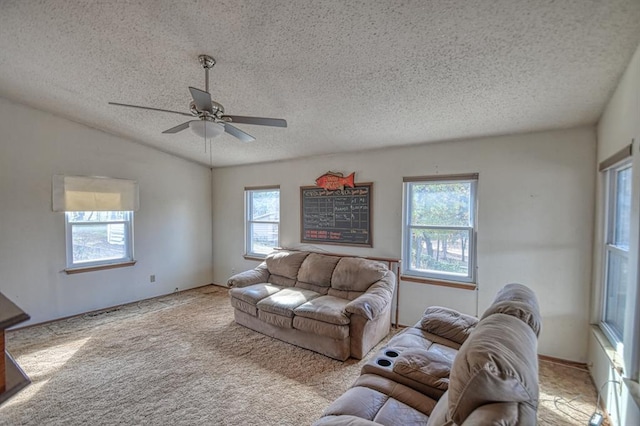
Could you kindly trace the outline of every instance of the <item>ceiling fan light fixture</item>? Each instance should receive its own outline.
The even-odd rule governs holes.
[[[212,121],[206,120],[194,120],[189,123],[189,127],[193,133],[200,137],[209,139],[214,138],[222,134],[225,130],[224,124]]]

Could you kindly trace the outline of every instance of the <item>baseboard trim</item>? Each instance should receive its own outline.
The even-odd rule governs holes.
[[[168,293],[148,298],[137,300],[132,301],[98,309],[67,316],[54,319],[32,324],[27,325],[20,327],[12,328],[6,331],[14,331],[31,328],[31,327],[44,325],[85,315],[90,314],[106,311],[112,310],[132,303],[136,303],[144,301],[152,300],[174,294],[192,290],[205,287],[212,285],[224,288],[229,288],[214,283],[210,283],[186,289],[175,291]]]
[[[588,371],[588,367],[587,364],[555,357],[539,354],[538,356],[539,360],[544,361],[550,362],[582,370]]]

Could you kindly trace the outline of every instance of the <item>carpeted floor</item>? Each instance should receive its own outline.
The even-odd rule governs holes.
[[[6,346],[33,381],[30,386],[0,407],[0,425],[168,424],[175,425],[309,425],[320,416],[324,408],[345,391],[358,376],[363,361],[350,360],[343,363],[262,335],[235,324],[226,289],[208,286],[197,289],[8,333]],[[539,425],[584,425],[594,409],[596,393],[586,371],[542,361],[540,367],[541,392],[540,396]],[[368,355],[373,355],[383,342]]]

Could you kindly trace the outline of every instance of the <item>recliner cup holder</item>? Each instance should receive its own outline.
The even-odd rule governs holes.
[[[382,358],[378,359],[376,361],[377,364],[384,367],[388,367],[391,366],[392,362],[389,360]]]
[[[386,352],[385,350],[385,355],[391,358],[394,358],[398,356],[399,355],[398,352],[391,350],[387,350]]]

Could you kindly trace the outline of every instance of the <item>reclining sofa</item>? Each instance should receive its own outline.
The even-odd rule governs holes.
[[[509,284],[502,289],[480,320],[447,308],[429,307],[420,321],[390,339],[387,346],[379,351],[362,369],[361,375],[349,389],[329,406],[314,426],[342,425],[359,426],[384,425],[471,426],[496,425],[535,425],[539,395],[538,378],[537,337],[540,330],[540,315],[536,297],[530,289],[518,284]]]
[[[388,334],[390,327],[391,303],[396,282],[395,274],[383,263],[363,258],[331,255],[302,251],[291,251],[281,250],[268,255],[265,261],[254,269],[232,276],[228,281],[231,304],[234,309],[235,321],[239,324],[264,334],[342,361],[350,357],[361,359]]]

